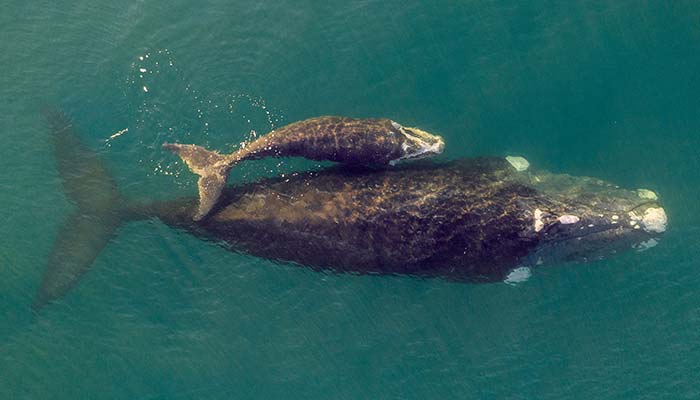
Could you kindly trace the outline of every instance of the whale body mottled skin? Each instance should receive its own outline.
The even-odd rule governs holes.
[[[417,128],[405,127],[389,119],[362,119],[333,116],[323,116],[296,122],[273,131],[244,146],[236,152],[225,155],[194,145],[165,143],[162,147],[178,154],[187,164],[192,171],[200,176],[198,183],[200,202],[194,219],[199,220],[205,217],[215,205],[224,187],[231,168],[241,161],[269,157],[285,157],[296,156],[316,160],[325,160],[354,165],[393,165],[402,160],[423,158],[442,153],[445,144],[442,138]]]
[[[437,276],[458,280],[501,280],[514,268],[529,262],[528,258],[537,252],[542,264],[548,256],[547,248],[554,246],[567,250],[556,261],[592,259],[606,251],[627,247],[656,237],[666,226],[658,227],[647,216],[649,210],[662,210],[657,201],[641,198],[636,191],[624,190],[597,179],[555,175],[541,171],[519,172],[502,158],[480,158],[437,164],[407,165],[391,170],[349,171],[339,168],[282,179],[268,179],[242,186],[226,188],[220,206],[205,220],[194,222],[190,218],[195,209],[193,201],[186,199],[150,205],[137,210],[144,218],[155,216],[170,225],[216,241],[225,241],[233,248],[261,257],[292,262],[320,269],[365,273]]]
[[[666,215],[655,194],[649,191],[625,190],[599,179],[547,173],[499,158],[481,158],[442,163],[409,163],[396,168],[376,170],[347,169],[342,166],[283,179],[267,179],[225,189],[217,205],[206,219],[196,221],[192,218],[198,208],[197,198],[177,199],[165,202],[137,203],[120,200],[100,163],[78,161],[91,154],[70,138],[70,150],[57,148],[57,158],[69,195],[78,207],[76,216],[89,209],[90,218],[69,219],[62,235],[71,240],[57,240],[35,303],[35,309],[65,295],[89,266],[120,224],[129,220],[156,218],[171,226],[216,243],[225,243],[227,249],[322,270],[358,273],[410,275],[464,281],[503,281],[515,268],[563,262],[592,260],[630,248],[642,249],[653,245],[666,228]],[[62,119],[48,115],[53,127],[60,138],[76,136]]]

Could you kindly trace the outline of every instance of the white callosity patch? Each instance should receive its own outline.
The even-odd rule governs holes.
[[[526,267],[518,267],[511,271],[504,280],[504,283],[512,285],[519,283],[525,282],[530,278],[532,274],[530,268]]]
[[[643,199],[654,200],[658,200],[658,197],[655,192],[652,191],[647,189],[637,189],[637,193],[639,197]]]
[[[665,232],[667,224],[667,217],[665,212],[663,208],[657,207],[659,208],[649,208],[646,210],[641,222],[645,230],[648,232],[660,233]]]
[[[530,164],[529,163],[525,158],[517,156],[507,156],[506,159],[519,173],[528,169]]]
[[[536,209],[534,212],[534,226],[535,232],[538,232],[542,230],[544,226],[544,223],[542,219],[543,215],[543,213],[540,209]]]
[[[580,217],[573,215],[563,215],[558,218],[558,219],[561,224],[572,224],[576,223],[580,221]]]
[[[632,211],[628,213],[630,226],[631,226],[636,229],[639,229],[639,223],[641,220],[641,218],[633,211]]]
[[[444,149],[444,141],[440,137],[429,134],[417,128],[410,128],[415,134],[409,134],[403,126],[393,121],[391,123],[394,128],[399,130],[401,134],[403,134],[407,140],[411,141],[418,149],[411,152],[411,147],[406,143],[402,143],[402,148],[404,155],[394,160],[388,161],[391,166],[396,165],[400,160],[419,158],[432,154],[441,154]],[[431,137],[435,140],[430,141],[420,138],[415,135],[416,130],[424,137]]]

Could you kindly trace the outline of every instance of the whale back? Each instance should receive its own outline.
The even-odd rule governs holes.
[[[446,164],[423,163],[389,170],[359,170],[339,167],[327,171],[303,174],[291,179],[269,179],[225,191],[219,208],[207,219],[197,224],[195,229],[216,240],[224,240],[233,247],[261,257],[294,262],[316,268],[365,273],[387,273],[448,276],[460,279],[499,279],[501,269],[507,270],[536,245],[536,236],[524,237],[523,232],[531,231],[532,220],[525,210],[530,208],[528,199],[535,201],[536,191],[512,179],[512,169],[500,159],[477,159]]]

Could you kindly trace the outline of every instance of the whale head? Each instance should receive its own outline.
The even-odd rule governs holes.
[[[390,164],[393,165],[400,161],[410,159],[416,159],[428,157],[435,155],[440,154],[444,151],[445,144],[444,140],[441,136],[432,134],[418,128],[412,127],[405,127],[397,123],[392,121],[392,126],[403,136],[403,141],[401,145],[402,153],[400,157],[391,161]]]
[[[661,237],[667,229],[668,220],[666,212],[656,194],[646,189],[628,190],[598,179],[565,175],[532,173],[527,178],[531,186],[539,192],[541,201],[531,211],[532,224],[531,229],[538,238],[539,244],[535,252],[531,253],[529,261],[533,264],[545,264],[595,261],[629,250],[644,251],[658,244]]]

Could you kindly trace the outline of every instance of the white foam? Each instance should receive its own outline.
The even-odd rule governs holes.
[[[128,132],[128,128],[124,128],[124,129],[118,131],[111,135],[110,136],[107,140],[108,141],[118,137]]]

